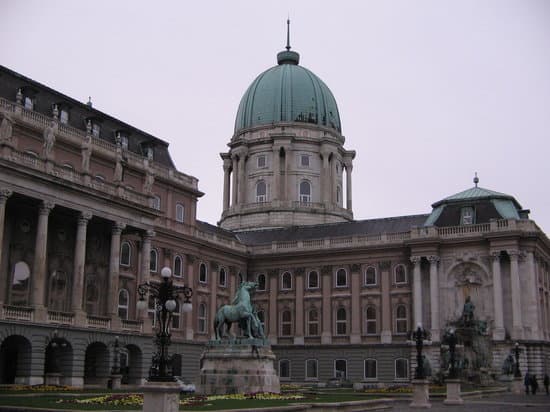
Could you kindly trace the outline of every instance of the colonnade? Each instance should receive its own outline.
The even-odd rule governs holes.
[[[240,149],[224,156],[223,161],[224,180],[223,197],[223,210],[225,211],[232,207],[247,204],[247,171],[248,149]],[[269,196],[269,201],[286,201],[297,200],[289,198],[290,152],[290,148],[283,146],[277,145],[272,148],[271,154],[273,175],[271,190]],[[330,159],[334,158],[333,153],[325,151],[322,156],[320,175],[320,203],[337,203],[337,162]],[[353,167],[351,157],[344,159],[342,166],[346,173],[346,195],[345,208],[352,212],[352,173]]]

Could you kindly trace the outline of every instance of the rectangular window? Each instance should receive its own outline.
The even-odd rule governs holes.
[[[372,379],[377,379],[377,361],[374,359],[366,359],[364,362],[364,375],[365,379],[369,379],[374,380]]]
[[[307,360],[306,361],[306,380],[313,380],[318,379],[318,361],[315,359],[309,359]]]
[[[342,359],[339,359],[334,361],[334,377],[340,379],[346,379],[347,377],[347,361]]]
[[[266,166],[266,156],[264,155],[259,155],[257,158],[257,167],[260,168],[265,168]]]
[[[290,361],[288,360],[280,360],[279,363],[279,378],[282,379],[286,379],[286,380],[290,379]]]
[[[300,165],[303,167],[309,167],[310,165],[310,156],[308,155],[303,154],[301,155],[300,156]]]
[[[471,207],[463,207],[461,210],[461,224],[464,225],[469,225],[474,224],[474,209]]]
[[[408,379],[408,360],[403,358],[401,359],[396,359],[395,364],[395,378],[398,379]]]

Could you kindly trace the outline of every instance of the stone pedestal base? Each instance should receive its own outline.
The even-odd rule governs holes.
[[[511,389],[512,393],[517,394],[521,394],[525,391],[522,377],[514,377],[514,378],[511,385]]]
[[[413,396],[412,401],[409,406],[413,408],[431,408],[431,404],[429,401],[429,384],[428,380],[424,379],[415,379],[412,381],[413,387]]]
[[[45,379],[44,381],[45,385],[58,386],[61,384],[60,381],[62,374],[60,373],[46,373],[45,375]]]
[[[447,405],[462,405],[464,402],[460,395],[461,395],[461,387],[460,380],[456,379],[448,379],[446,383],[446,398],[443,403]]]
[[[121,374],[114,374],[110,375],[110,389],[120,389],[122,376]]]
[[[175,382],[146,382],[142,387],[144,399],[143,408],[143,412],[156,412],[160,411],[165,412],[179,412],[179,402],[180,386]]]
[[[230,343],[212,342],[207,344],[201,358],[201,367],[197,389],[198,394],[223,394],[242,393],[265,392],[280,393],[280,382],[273,365],[275,356],[266,341],[257,339],[234,340]]]

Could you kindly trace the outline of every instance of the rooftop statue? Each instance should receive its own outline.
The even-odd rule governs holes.
[[[238,323],[245,337],[250,338],[265,338],[263,328],[256,311],[251,302],[250,294],[259,285],[255,282],[251,282],[247,281],[240,284],[231,305],[224,305],[217,310],[214,322],[215,340],[220,340],[225,337],[229,337],[228,333],[233,323]],[[224,324],[226,327],[224,331]]]

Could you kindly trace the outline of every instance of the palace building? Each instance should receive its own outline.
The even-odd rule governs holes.
[[[137,286],[144,281],[160,281],[160,269],[171,267],[175,284],[193,287],[193,310],[187,314],[177,307],[171,325],[174,374],[193,380],[198,375],[203,344],[213,337],[213,318],[219,306],[230,302],[240,281],[247,279],[259,282],[253,300],[276,356],[280,381],[324,383],[334,377],[365,384],[392,384],[411,380],[417,358],[407,334],[420,322],[432,335],[425,352],[433,372],[440,370],[442,340],[447,326],[460,319],[467,296],[475,306],[474,317],[483,324],[484,347],[472,347],[479,364],[498,377],[511,348],[519,342],[521,368],[539,375],[550,372],[550,240],[513,196],[474,185],[457,194],[442,194],[443,199],[426,199],[426,214],[356,220],[352,209],[352,174],[355,151],[346,148],[337,103],[329,88],[319,77],[299,64],[299,54],[288,47],[277,55],[277,64],[256,77],[241,99],[228,151],[220,154],[224,172],[222,213],[218,226],[195,219],[201,195],[197,178],[175,169],[168,143],[16,72],[0,65],[0,384],[56,382],[74,386],[107,384],[112,366],[115,343],[122,349],[123,384],[140,384],[147,376],[153,350],[154,302],[151,298],[147,313],[137,312]]]

